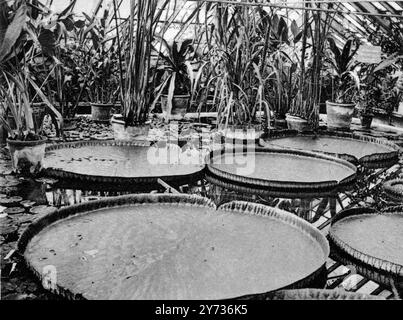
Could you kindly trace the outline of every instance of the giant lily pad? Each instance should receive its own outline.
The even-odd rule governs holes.
[[[391,285],[391,281],[401,282],[403,279],[403,212],[385,213],[380,214],[369,208],[347,210],[339,214],[332,225],[329,236],[332,244],[335,248],[334,252],[337,257],[346,263],[355,265],[360,273],[375,281],[383,284],[389,288]]]
[[[147,194],[113,198],[65,208],[32,223],[19,240],[19,249],[35,274],[42,278],[47,266],[53,266],[57,274],[57,281],[54,287],[50,286],[55,292],[71,298],[100,299],[223,299],[258,295],[282,288],[297,288],[313,286],[318,279],[322,279],[325,263],[329,253],[329,248],[325,237],[308,223],[287,212],[268,207],[240,202],[230,203],[218,209],[208,199],[181,195],[151,195]]]
[[[387,300],[383,297],[379,296],[373,296],[364,294],[348,292],[343,290],[338,289],[334,290],[314,289],[300,289],[298,290],[284,290],[272,293],[266,297],[270,300]]]
[[[403,202],[403,179],[394,179],[396,180],[391,180],[384,183],[383,187],[384,191],[389,198],[394,201],[399,202]]]
[[[255,150],[228,150],[222,149],[220,153],[215,152],[211,154],[210,162],[207,167],[207,176],[210,181],[223,187],[248,193],[282,197],[317,197],[331,194],[353,183],[356,178],[356,167],[347,161],[319,154],[300,151],[259,148]]]
[[[108,142],[85,142],[61,144],[47,148],[46,156],[44,162],[44,170],[46,175],[59,178],[88,182],[108,184],[149,184],[156,183],[159,178],[167,182],[180,182],[195,179],[201,175],[204,165],[189,156],[184,152],[177,156],[180,151],[172,148],[168,150],[156,147],[150,147],[149,142],[122,142],[110,141]]]
[[[292,131],[284,131],[286,132],[275,133],[270,136],[267,140],[262,143],[265,147],[271,147],[319,152],[340,157],[355,164],[359,164],[369,168],[378,168],[390,166],[398,161],[398,147],[394,144],[384,140],[352,134],[325,132],[327,133],[299,133]]]

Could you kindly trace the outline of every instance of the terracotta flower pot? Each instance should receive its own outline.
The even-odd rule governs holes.
[[[142,124],[135,126],[126,126],[122,116],[120,115],[112,115],[111,123],[114,135],[114,139],[117,140],[126,141],[145,140],[147,139],[150,127],[150,124]]]
[[[352,120],[355,108],[355,104],[341,104],[328,101],[326,102],[327,116],[327,125],[329,129],[345,130],[349,130]]]
[[[41,170],[43,161],[45,155],[45,151],[46,143],[47,139],[42,136],[40,140],[32,141],[23,141],[6,139],[11,157],[12,167],[16,172],[36,174]]]
[[[299,118],[301,117],[294,116],[287,114],[286,116],[286,120],[288,129],[293,130],[300,132],[312,131],[312,128],[308,121],[305,119]]]
[[[77,118],[64,118],[63,121],[63,129],[66,131],[72,130],[76,130],[78,125],[79,119]]]
[[[282,117],[278,116],[277,118],[277,115],[274,119],[274,123],[275,127],[281,129],[285,129],[287,128],[287,124],[286,117]]]
[[[228,125],[226,128],[223,124],[218,127],[218,132],[222,133],[223,138],[227,140],[227,142],[236,140],[243,141],[258,141],[264,133],[264,131],[261,124],[252,124],[248,125]]]
[[[105,104],[95,103],[91,103],[91,110],[92,120],[96,121],[109,122],[111,117],[112,110],[114,106],[114,104]]]
[[[361,119],[361,123],[362,127],[366,129],[370,129],[372,124],[373,118],[373,114],[361,114],[360,119]]]
[[[182,120],[186,114],[190,99],[190,95],[174,95],[173,99],[172,100],[172,108],[170,116],[169,114],[169,119],[180,120]],[[162,111],[165,117],[166,117],[168,109],[168,96],[166,95],[162,95],[161,98],[161,105]]]

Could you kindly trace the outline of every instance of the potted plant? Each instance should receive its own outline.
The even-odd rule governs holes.
[[[215,17],[215,23],[210,36],[209,34],[208,53],[209,80],[207,87],[213,91],[213,104],[217,109],[217,119],[219,132],[226,137],[256,140],[269,127],[270,111],[265,90],[268,81],[266,65],[263,58],[268,53],[267,49],[270,45],[269,41],[265,42],[262,34],[258,34],[256,27],[261,18],[257,10],[243,6],[236,8],[222,4],[215,4],[211,9]],[[266,121],[263,120],[262,114],[266,114]]]
[[[111,121],[116,140],[129,140],[147,137],[150,125],[149,120],[149,114],[151,103],[151,94],[152,88],[150,78],[151,63],[152,57],[152,44],[155,39],[156,29],[158,25],[162,14],[167,7],[169,0],[165,0],[161,2],[157,0],[130,0],[130,13],[129,20],[124,33],[122,41],[124,45],[121,51],[120,41],[118,39],[118,48],[124,55],[125,68],[126,70],[124,80],[122,68],[120,68],[120,91],[123,114],[114,115]],[[115,20],[116,22],[117,12],[116,2],[114,2]],[[122,63],[122,59],[119,54],[119,62]],[[117,33],[119,36],[119,30],[117,22]]]
[[[46,139],[41,136],[41,128],[34,123],[32,106],[34,101],[45,104],[50,114],[62,124],[61,114],[56,110],[43,93],[40,87],[35,83],[34,78],[29,72],[27,62],[36,48],[32,45],[34,34],[26,31],[26,26],[29,15],[26,3],[20,3],[10,8],[6,2],[0,2],[0,8],[0,24],[5,31],[0,38],[0,67],[1,71],[0,78],[0,106],[2,110],[0,114],[0,122],[6,130],[8,134],[7,144],[11,154],[13,170],[30,173],[35,173],[40,167],[44,155]]]
[[[79,39],[79,35],[84,32],[84,21],[78,20],[74,23],[74,27],[71,31],[64,35],[65,39],[70,39],[55,49],[54,54],[49,56],[49,60],[55,69],[53,74],[52,81],[48,87],[48,92],[52,93],[53,99],[57,104],[59,109],[63,116],[63,130],[75,130],[79,119],[75,117],[77,109],[80,102],[88,99],[88,80],[91,68],[91,65],[88,60],[88,53],[85,42]]]
[[[41,128],[34,125],[32,107],[33,103],[29,93],[32,88],[35,92],[57,118],[61,119],[61,115],[58,112],[50,103],[41,90],[32,79],[26,70],[11,74],[7,72],[2,72],[0,82],[5,85],[0,85],[0,98],[2,111],[0,117],[0,121],[8,133],[7,145],[11,156],[12,166],[15,171],[27,174],[34,174],[40,171],[45,153],[45,148],[47,139],[41,135]],[[13,117],[5,117],[9,112]]]
[[[373,112],[375,107],[378,105],[379,99],[381,93],[378,87],[367,86],[363,85],[360,91],[359,100],[359,114],[361,122],[362,127],[366,129],[370,129],[373,120],[374,114]]]
[[[389,125],[392,125],[392,117],[394,112],[398,109],[399,105],[402,101],[403,95],[403,91],[399,90],[398,86],[396,84],[400,79],[394,79],[391,75],[386,75],[382,82],[381,90],[381,94],[380,94],[382,102],[380,105],[381,108],[385,110],[388,116],[389,120]]]
[[[359,112],[362,124],[362,126],[369,129],[371,125],[375,110],[384,110],[389,117],[389,123],[391,123],[392,114],[398,106],[401,99],[401,95],[396,87],[396,77],[392,76],[396,69],[395,62],[397,61],[396,58],[387,58],[378,64],[361,64],[358,73],[361,86],[359,98]]]
[[[76,116],[76,112],[80,101],[84,98],[84,94],[87,88],[86,77],[87,68],[89,68],[89,64],[84,65],[83,60],[83,51],[77,43],[73,42],[58,49],[57,57],[61,63],[61,65],[56,67],[52,83],[52,84],[56,84],[49,89],[52,93],[52,88],[55,88],[54,99],[57,103],[59,109],[63,116],[63,131],[76,130],[79,119]]]
[[[276,51],[269,61],[273,69],[272,73],[269,77],[269,83],[271,84],[269,87],[269,104],[274,112],[274,122],[276,127],[281,128],[286,128],[287,126],[286,117],[291,105],[291,103],[295,98],[297,91],[297,82],[298,78],[296,73],[297,71],[297,63],[293,62],[289,57],[281,51]]]
[[[355,101],[359,93],[360,85],[360,81],[357,73],[355,69],[358,64],[354,59],[354,57],[359,47],[358,41],[351,39],[347,40],[342,50],[338,48],[333,38],[328,38],[329,48],[327,60],[332,68],[332,87],[333,89],[331,101],[326,101],[327,117],[327,125],[329,129],[349,130],[351,124],[356,104]]]
[[[370,64],[362,63],[359,68],[360,90],[358,97],[358,109],[362,127],[366,129],[370,129],[374,115],[374,110],[380,106],[382,93],[381,86],[381,79],[380,75],[377,71],[378,66],[374,64]]]
[[[75,1],[67,5],[67,7],[59,12],[54,12],[43,6],[33,9],[28,10],[29,21],[25,35],[29,37],[25,47],[30,49],[25,51],[23,63],[27,64],[29,69],[30,73],[37,83],[41,83],[41,87],[53,105],[55,105],[63,116],[63,128],[59,128],[53,119],[58,136],[60,129],[65,130],[74,128],[78,119],[74,119],[76,108],[83,91],[82,78],[83,64],[79,58],[82,52],[81,43],[78,42],[79,34],[84,33],[84,21],[76,20],[73,11]],[[33,108],[46,113],[46,105],[40,102],[34,101]],[[31,46],[32,42],[36,45]]]
[[[400,21],[396,21],[390,20],[388,23],[388,29],[383,29],[377,28],[368,36],[368,40],[374,45],[381,46],[383,52],[387,57],[383,63],[386,67],[394,65],[394,72],[401,70],[397,74],[397,80],[395,83],[395,87],[398,92],[403,92],[403,74],[402,70],[403,48],[403,32]]]
[[[164,38],[157,37],[158,43],[154,48],[158,53],[160,59],[162,59],[162,64],[157,66],[156,75],[156,83],[160,84],[155,89],[156,100],[161,96],[161,107],[167,122],[172,118],[179,120],[183,118],[189,106],[191,89],[191,77],[190,72],[193,72],[191,63],[195,58],[195,52],[192,44],[193,40],[188,39],[180,43],[174,40],[171,46]]]
[[[287,123],[286,118],[291,106],[291,103],[295,98],[298,86],[298,74],[297,76],[298,65],[296,57],[291,58],[295,51],[297,45],[301,39],[302,32],[294,19],[289,26],[287,20],[283,17],[275,13],[271,14],[259,9],[262,21],[258,29],[267,43],[269,44],[263,53],[263,57],[267,56],[268,84],[266,88],[269,106],[273,113],[275,126],[282,129],[287,127]]]
[[[312,11],[312,12],[305,10],[304,15],[302,33],[297,37],[302,37],[301,53],[299,58],[297,90],[296,96],[291,105],[289,113],[286,118],[289,129],[300,131],[309,131],[316,130],[319,125],[319,117],[320,101],[322,93],[323,81],[322,74],[325,61],[324,56],[326,39],[329,33],[330,27],[334,18],[335,14],[329,12],[323,13]],[[327,4],[328,8],[332,5]],[[304,5],[309,7],[309,4]]]
[[[119,53],[116,44],[117,37],[109,37],[108,34],[112,20],[109,10],[105,8],[102,18],[92,17],[86,16],[89,30],[91,47],[88,56],[89,74],[87,78],[87,90],[91,103],[91,109],[92,121],[109,122],[111,117],[111,112],[117,98],[119,90],[118,71],[118,57]]]

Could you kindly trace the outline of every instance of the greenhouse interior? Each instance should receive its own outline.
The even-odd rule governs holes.
[[[399,300],[403,298],[403,45],[403,1],[277,0],[0,0],[0,188],[1,300]]]

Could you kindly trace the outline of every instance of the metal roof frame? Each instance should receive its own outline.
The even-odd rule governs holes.
[[[345,27],[340,21],[340,19],[347,19],[349,22],[349,28],[351,32],[355,32],[361,39],[367,39],[370,33],[376,31],[378,25],[383,32],[389,33],[391,30],[391,25],[390,21],[396,22],[400,20],[403,21],[403,1],[394,1],[380,0],[376,1],[366,0],[358,1],[336,0],[286,0],[282,2],[266,0],[266,2],[256,3],[248,3],[252,6],[261,5],[280,9],[285,8],[291,10],[308,10],[329,12],[334,11],[338,12],[337,17],[330,28],[342,39],[347,40],[344,32]],[[243,5],[248,5],[246,0],[237,1],[235,0],[203,0],[206,2],[213,2],[226,4]],[[322,8],[325,4],[337,4],[340,9],[336,10]],[[306,8],[309,3],[310,8]],[[188,0],[191,1],[198,1],[196,0]]]

